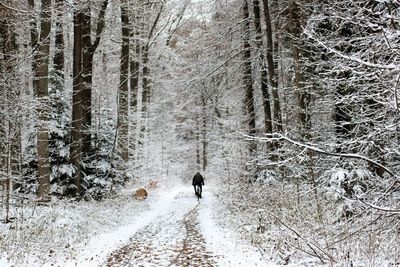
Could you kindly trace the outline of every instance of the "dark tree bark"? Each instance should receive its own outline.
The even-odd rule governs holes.
[[[202,157],[202,168],[203,172],[205,172],[207,168],[208,164],[207,145],[208,145],[207,136],[207,106],[206,100],[204,96],[203,95],[201,99],[202,103]]]
[[[146,113],[148,108],[149,97],[150,91],[149,78],[149,74],[150,72],[148,64],[149,60],[149,48],[147,45],[143,47],[142,58],[143,71],[142,74],[143,75],[142,80],[142,88],[143,86],[142,95],[142,111],[144,117]],[[143,131],[145,130],[143,127]]]
[[[135,137],[136,136],[137,122],[138,116],[136,116],[138,111],[137,107],[138,103],[139,81],[139,75],[140,63],[139,59],[140,55],[140,44],[138,26],[134,25],[138,16],[134,16],[135,19],[131,22],[131,39],[130,46],[131,44],[130,53],[133,55],[129,57],[130,64],[130,69],[129,67],[130,77],[130,86],[129,90],[130,96],[130,113],[134,116],[133,121],[130,121],[130,132],[133,133],[129,139],[129,143],[130,153],[129,157],[135,161],[134,155],[135,157],[137,141]]]
[[[92,106],[92,90],[93,58],[100,41],[105,24],[104,17],[109,1],[105,0],[102,3],[97,23],[95,38],[92,41],[92,31],[91,10],[89,5],[82,13],[83,18],[82,35],[83,56],[82,79],[82,114],[83,120],[82,124],[83,136],[83,143],[82,150],[83,156],[88,156],[91,152],[91,144]]]
[[[82,195],[83,191],[82,184],[82,168],[81,164],[82,156],[86,156],[90,153],[91,147],[91,135],[88,130],[91,126],[91,116],[92,102],[91,97],[93,58],[95,52],[100,42],[100,37],[104,27],[104,18],[106,9],[108,4],[108,0],[104,0],[102,4],[98,20],[95,39],[92,44],[90,24],[91,25],[89,9],[74,11],[74,30],[73,77],[72,122],[72,143],[70,149],[70,159],[75,169],[74,180],[75,186],[75,190],[72,194],[78,196]],[[76,9],[78,9],[79,2],[75,1]]]
[[[200,120],[198,115],[196,111],[196,119],[195,117],[196,125],[195,137],[196,139],[196,162],[197,170],[200,171],[201,165],[200,142],[200,134],[201,136],[200,129]]]
[[[74,13],[74,23],[73,64],[73,78],[72,119],[72,141],[70,154],[71,162],[75,169],[74,179],[75,189],[74,195],[78,196],[82,194],[82,180],[81,168],[82,148],[82,122],[83,118],[82,101],[82,38],[83,31],[82,30],[82,25],[84,21],[82,12],[75,10]]]
[[[31,45],[33,52],[36,52],[38,48],[39,40],[38,41],[39,35],[37,27],[37,23],[36,18],[32,16],[30,20],[30,29]],[[36,62],[35,57],[33,61],[32,59],[32,71],[36,78],[36,75],[38,71],[38,62]],[[36,79],[33,79],[33,90],[35,96],[37,93],[37,83]],[[34,10],[34,0],[28,0],[29,6],[31,10]]]
[[[20,94],[20,88],[16,71],[18,50],[16,42],[16,21],[17,17],[15,13],[1,5],[0,7],[0,86],[0,121],[2,122],[0,125],[0,185],[5,186],[5,190],[7,198],[6,205],[9,206],[9,196],[11,188],[16,189],[20,183],[19,178],[21,173],[20,164],[21,142],[20,119],[17,106]]]
[[[254,98],[253,88],[252,69],[251,62],[250,29],[250,21],[249,8],[247,0],[243,0],[243,15],[244,23],[243,27],[244,31],[243,36],[243,59],[244,63],[243,72],[243,80],[245,92],[245,104],[248,135],[255,136],[256,132],[256,122],[255,117]],[[256,147],[255,142],[250,142],[249,151],[251,155],[255,153]]]
[[[151,44],[151,39],[153,35],[162,13],[163,7],[164,4],[162,4],[158,13],[151,27],[148,35],[147,38],[146,44],[143,46],[142,53],[143,74],[142,81],[143,90],[142,95],[142,112],[145,113],[147,112],[147,107],[149,103],[150,91],[149,78],[150,70],[148,65],[149,59],[149,51]]]
[[[92,43],[91,38],[91,20],[90,7],[87,7],[83,12],[82,38],[83,52],[82,58],[83,62],[82,69],[82,129],[83,142],[82,147],[82,156],[88,156],[91,150],[91,132],[92,116],[91,112],[92,106],[92,81],[93,59],[94,53],[92,53],[91,48]]]
[[[148,107],[150,103],[150,95],[151,97],[150,89],[151,91],[150,82],[150,78],[149,57],[149,51],[152,44],[151,42],[155,30],[161,17],[162,12],[164,8],[164,2],[162,2],[156,17],[151,26],[148,33],[147,37],[146,42],[142,47],[142,67],[143,65],[142,74],[142,100],[141,121],[139,143],[141,146],[144,142],[145,134],[148,129],[147,124],[148,123],[147,116]]]
[[[138,101],[137,99],[139,86],[139,73],[140,63],[139,59],[140,53],[140,44],[138,38],[139,38],[138,33],[131,38],[132,42],[132,49],[131,53],[134,55],[130,58],[130,102],[131,112],[136,114]],[[134,38],[136,37],[137,39]]]
[[[123,160],[127,162],[129,158],[128,134],[129,134],[128,107],[128,96],[129,92],[128,88],[129,70],[129,63],[130,31],[129,17],[128,6],[127,1],[121,1],[121,11],[122,33],[122,46],[120,60],[120,73],[119,92],[118,97],[119,101],[118,106],[118,150]]]
[[[49,60],[50,39],[51,21],[51,0],[42,0],[40,26],[40,35],[32,32],[32,31],[36,31],[36,27],[31,29],[31,36],[35,38],[31,40],[36,51],[34,55],[34,64],[33,68],[35,73],[34,86],[38,103],[37,106],[38,121],[37,138],[37,146],[38,168],[37,166],[38,184],[37,195],[39,199],[47,200],[50,189],[50,171],[49,148],[49,141],[48,130],[46,125],[48,120],[46,99],[48,96],[48,82]],[[33,8],[33,0],[29,2]],[[35,37],[39,35],[39,40]]]
[[[310,101],[310,94],[305,90],[304,85],[304,78],[302,60],[303,48],[304,46],[302,38],[301,11],[298,4],[296,0],[289,0],[290,29],[292,36],[292,55],[295,65],[295,76],[294,83],[296,90],[296,96],[298,104],[298,115],[300,126],[300,134],[303,139],[309,139],[310,135],[311,124],[311,120],[310,115],[308,109]]]
[[[9,52],[7,43],[9,39],[9,32],[8,28],[9,24],[8,16],[8,12],[5,8],[0,6],[0,70],[0,83],[5,85],[0,87],[0,121],[4,122],[0,124],[0,174],[2,177],[6,177],[7,169],[7,127],[6,123],[7,118],[6,114],[7,96],[7,92],[11,89],[6,85],[6,81],[7,77],[6,75],[8,64],[7,66]],[[1,185],[7,187],[7,182],[3,180],[5,178],[1,178]]]
[[[276,70],[276,64],[274,63],[273,52],[273,38],[271,22],[270,16],[269,5],[269,0],[263,0],[264,10],[264,15],[266,27],[267,43],[267,54],[268,72],[269,82],[272,88],[273,102],[274,110],[273,114],[274,120],[274,124],[277,131],[282,132],[283,130],[281,110],[279,97],[278,86],[278,78]]]
[[[265,56],[263,52],[262,30],[261,26],[260,15],[260,4],[259,0],[253,0],[254,21],[256,33],[256,43],[260,57],[261,69],[260,67],[261,85],[261,89],[263,100],[264,119],[265,133],[272,133],[272,118],[271,111],[270,94],[268,88],[268,76],[265,63]]]
[[[64,4],[64,0],[56,0],[55,3],[56,20],[55,29],[55,44],[54,48],[55,48],[53,61],[54,65],[55,72],[61,81],[63,81],[64,77],[64,40],[63,27],[63,23],[62,18],[63,20]]]

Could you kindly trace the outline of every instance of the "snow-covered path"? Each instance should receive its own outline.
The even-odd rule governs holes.
[[[235,239],[233,234],[227,229],[221,229],[214,220],[212,210],[214,205],[217,205],[216,199],[211,192],[204,192],[202,201],[198,202],[193,193],[191,187],[180,187],[161,195],[159,200],[152,203],[147,211],[139,212],[137,219],[130,224],[122,227],[113,232],[100,235],[90,241],[81,252],[77,259],[61,266],[171,266],[273,266],[262,259],[255,247]]]
[[[156,216],[154,221],[146,226],[138,230],[125,246],[113,252],[108,258],[106,266],[215,266],[212,253],[207,250],[205,241],[200,231],[198,211],[199,205],[193,197],[192,192],[179,192],[170,204],[170,213]]]

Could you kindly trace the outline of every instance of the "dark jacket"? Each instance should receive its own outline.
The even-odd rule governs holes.
[[[203,177],[200,173],[196,173],[196,174],[193,178],[192,184],[193,186],[198,185],[204,185],[204,181]]]

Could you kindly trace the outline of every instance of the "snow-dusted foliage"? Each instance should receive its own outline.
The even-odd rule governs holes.
[[[114,142],[114,135],[115,121],[112,110],[108,108],[104,108],[99,115],[102,119],[102,123],[101,128],[96,131],[93,142],[95,145],[92,154],[85,158],[83,161],[84,186],[87,196],[94,199],[99,200],[105,195],[111,193],[113,186],[122,185],[126,179],[122,171],[118,170],[118,166],[123,164],[115,151],[113,151]]]
[[[63,88],[63,80],[59,78],[57,74],[53,74],[52,87],[49,88],[49,100],[50,104],[49,119],[49,147],[51,171],[50,178],[52,185],[52,193],[58,195],[68,195],[68,189],[71,185],[74,172],[73,167],[69,162],[70,136],[71,133],[70,128],[71,113],[69,104]]]
[[[391,218],[398,215],[397,197],[398,145],[398,109],[397,105],[399,68],[397,64],[398,28],[399,6],[396,1],[340,1],[322,2],[284,1],[276,5],[271,4],[271,11],[276,20],[277,46],[279,52],[280,90],[284,132],[271,135],[245,136],[248,141],[257,143],[257,153],[252,158],[247,155],[246,178],[236,172],[233,179],[221,178],[221,184],[227,191],[220,195],[229,196],[226,202],[233,215],[238,213],[238,223],[249,224],[255,227],[238,228],[256,240],[257,245],[267,253],[275,254],[282,263],[297,262],[306,254],[312,255],[321,263],[331,263],[361,265],[376,262],[380,264],[396,264],[396,252],[399,246],[394,243],[384,244],[387,254],[376,251],[385,237],[393,241],[399,233],[386,234],[399,225]],[[305,106],[311,122],[304,136],[299,114],[299,95],[306,91],[310,96]],[[293,35],[293,15],[287,8],[297,8],[302,32],[297,36]],[[298,76],[296,64],[302,64],[300,89],[295,86]],[[293,45],[299,46],[302,51],[300,59],[294,59]],[[259,214],[265,221],[265,233],[259,233]],[[357,249],[364,241],[372,245],[367,250]],[[262,126],[262,112],[257,111],[257,124]],[[363,226],[377,231],[375,235],[369,235]],[[238,160],[244,155],[238,151],[231,151]]]
[[[50,181],[52,185],[51,190],[52,194],[60,196],[68,195],[68,189],[71,185],[74,171],[72,166],[69,161],[70,129],[70,110],[65,93],[62,87],[62,82],[59,77],[53,73],[52,87],[49,88],[48,109],[48,114],[49,120],[48,124],[49,134],[49,151],[51,172],[50,173]],[[37,153],[36,149],[37,139],[36,140],[37,131],[36,124],[33,128],[29,129],[29,138],[23,154],[24,158],[23,173],[24,177],[21,190],[32,193],[36,193],[36,185],[37,175],[36,171],[37,165]]]
[[[55,241],[55,233],[65,232],[62,217],[76,229],[70,236],[73,244],[86,229],[99,229],[86,225],[80,228],[70,221],[75,218],[58,212],[52,206],[74,210],[74,205],[85,207],[84,201],[74,204],[59,199],[67,197],[108,204],[127,182],[145,186],[151,182],[165,189],[182,182],[190,186],[190,180],[198,170],[204,175],[206,185],[214,188],[202,211],[212,226],[216,221],[230,232],[235,232],[254,245],[262,256],[277,264],[344,266],[399,266],[399,207],[400,136],[399,89],[400,3],[395,0],[348,1],[262,0],[197,1],[181,0],[151,1],[18,1],[4,0],[0,11],[0,189],[12,185],[4,195],[8,207],[0,210],[10,225],[6,239],[0,238],[0,244],[17,245],[11,238],[19,236],[17,222],[26,234],[49,233],[56,247],[67,236]],[[35,212],[34,192],[41,203],[52,200],[46,216],[46,207],[40,208],[40,215],[27,219],[17,208],[29,201],[29,212]],[[145,222],[150,233],[160,231],[160,222]],[[155,238],[145,229],[139,229],[149,241]],[[63,64],[50,63],[61,52]],[[203,229],[209,243],[216,239]],[[41,33],[51,27],[47,39]],[[47,229],[54,220],[56,231]],[[28,223],[38,224],[31,232]],[[213,213],[209,205],[218,202]],[[174,218],[184,216],[181,209]],[[47,72],[49,79],[37,74]],[[37,240],[41,243],[45,240],[42,234]],[[14,15],[21,13],[21,23]],[[177,200],[187,193],[176,194]],[[186,217],[196,219],[193,212]],[[56,39],[56,32],[65,34]],[[9,219],[10,210],[16,215]],[[49,4],[51,12],[44,10]]]

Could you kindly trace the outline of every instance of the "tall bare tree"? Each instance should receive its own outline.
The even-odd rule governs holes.
[[[92,5],[87,4],[85,8],[82,12],[83,21],[82,28],[82,38],[83,54],[82,59],[83,63],[82,70],[82,113],[83,119],[82,126],[83,136],[82,153],[87,156],[91,150],[91,134],[90,130],[92,123],[92,88],[93,66],[93,58],[101,39],[101,35],[105,25],[105,15],[109,0],[104,0],[101,4],[96,26],[96,31],[92,27]],[[95,34],[91,33],[95,31]]]
[[[83,50],[82,41],[83,33],[82,29],[83,19],[83,13],[76,8],[74,11],[74,30],[73,53],[73,86],[72,109],[72,143],[70,149],[70,160],[75,169],[74,182],[76,189],[74,194],[79,196],[82,192],[82,177],[81,170],[82,148],[82,123],[83,119],[82,96],[82,54]]]
[[[16,40],[16,13],[4,6],[0,6],[0,121],[2,122],[0,126],[0,184],[6,196],[5,201],[6,215],[5,222],[9,222],[9,212],[10,208],[11,192],[19,183],[18,177],[20,177],[20,165],[21,141],[20,120],[18,104],[20,92],[20,87],[18,83],[17,63],[18,51]]]
[[[83,156],[87,156],[91,150],[91,134],[89,130],[91,126],[92,98],[92,83],[93,61],[94,54],[100,42],[101,34],[104,28],[105,23],[104,19],[109,0],[104,0],[101,5],[94,40],[92,40],[92,35],[91,6],[87,2],[82,8],[80,0],[75,2],[74,20],[73,71],[73,82],[72,127],[72,142],[70,155],[70,159],[75,169],[74,181],[76,188],[75,195],[81,195],[83,190],[82,187],[82,169],[81,162]]]
[[[196,145],[196,162],[197,170],[200,171],[201,165],[201,148],[200,150],[201,142],[200,138],[201,134],[201,129],[200,125],[201,125],[200,119],[197,111],[196,113],[195,121],[196,125],[195,133]]]
[[[37,34],[36,23],[32,22],[31,27],[32,46],[35,51],[33,63],[34,79],[33,84],[37,99],[37,107],[36,109],[38,118],[37,137],[37,146],[38,168],[37,166],[38,184],[37,195],[39,199],[45,199],[48,197],[50,188],[50,171],[49,148],[49,138],[47,126],[48,117],[47,112],[48,108],[48,104],[46,100],[48,96],[48,84],[49,62],[50,39],[51,21],[51,0],[41,0],[40,25],[40,33]],[[32,9],[34,9],[34,0],[29,0],[29,3]]]
[[[129,60],[129,77],[130,81],[129,88],[130,101],[129,106],[130,110],[129,111],[131,115],[130,118],[132,119],[129,123],[130,130],[131,134],[129,140],[130,158],[134,160],[135,158],[137,141],[136,138],[136,134],[138,115],[137,117],[138,105],[139,82],[140,62],[140,34],[138,25],[139,13],[136,9],[131,16],[133,19],[130,20],[130,47],[129,51],[130,55]]]
[[[152,39],[157,26],[161,17],[162,12],[164,7],[164,2],[162,2],[157,13],[155,18],[153,22],[150,26],[146,39],[146,41],[142,48],[142,63],[143,67],[142,86],[143,87],[142,94],[142,112],[145,113],[147,112],[147,107],[150,100],[150,85],[149,81],[150,77],[149,58],[149,53],[150,47],[152,44]]]
[[[149,54],[151,46],[153,43],[154,34],[157,26],[160,20],[162,13],[164,9],[165,2],[161,2],[160,4],[148,4],[149,7],[153,6],[157,10],[156,17],[150,25],[148,32],[144,30],[146,28],[144,25],[143,29],[147,35],[145,38],[145,42],[141,48],[141,54],[142,76],[142,101],[141,120],[140,131],[139,144],[143,144],[145,137],[146,132],[148,129],[147,125],[148,121],[147,118],[148,114],[148,107],[150,104],[151,91],[150,78],[150,73],[149,58],[150,54]],[[149,17],[152,18],[152,16]]]
[[[256,132],[256,123],[254,101],[253,83],[252,72],[251,57],[250,34],[250,21],[249,6],[247,0],[243,0],[242,12],[243,18],[243,52],[243,81],[245,92],[245,96],[244,100],[246,112],[247,128],[249,136],[255,136]],[[251,141],[249,148],[250,154],[254,154],[256,149],[256,145]]]
[[[273,115],[274,119],[274,123],[276,130],[282,132],[283,129],[281,112],[279,95],[278,88],[278,78],[276,68],[277,64],[274,61],[274,50],[273,52],[274,46],[273,37],[270,14],[269,7],[269,0],[263,0],[264,10],[264,15],[266,27],[267,45],[267,54],[266,54],[268,66],[268,72],[269,82],[272,88],[273,103],[274,109]]]
[[[1,175],[0,179],[4,179],[6,176],[6,170],[8,154],[7,152],[8,134],[7,124],[6,121],[8,121],[7,110],[7,100],[9,93],[13,89],[9,87],[10,79],[9,75],[10,67],[10,59],[11,53],[15,52],[12,48],[12,43],[16,43],[12,41],[16,37],[10,36],[10,32],[15,32],[15,28],[10,20],[11,11],[2,6],[0,6],[0,75],[0,81],[2,86],[0,88],[0,119],[3,123],[0,124],[0,175]],[[3,180],[2,183],[6,183]]]
[[[289,0],[290,31],[292,35],[292,42],[291,46],[292,52],[292,57],[294,61],[295,65],[295,77],[294,82],[295,92],[298,104],[298,115],[300,126],[300,134],[302,138],[306,139],[310,136],[311,120],[308,108],[310,101],[310,95],[304,87],[304,79],[302,59],[304,42],[303,40],[302,27],[302,21],[301,10],[299,0]]]
[[[208,154],[207,149],[208,145],[207,132],[207,103],[206,98],[203,94],[201,97],[202,109],[202,113],[201,111],[202,117],[202,130],[201,128],[202,136],[202,168],[203,172],[205,172],[207,168],[208,164]]]
[[[62,82],[64,78],[64,45],[63,22],[63,13],[65,6],[64,0],[56,0],[55,3],[56,20],[55,27],[55,40],[53,61],[55,73],[56,73],[58,77],[61,81]]]
[[[272,133],[272,122],[270,94],[268,88],[268,77],[266,65],[265,55],[263,49],[263,36],[260,17],[261,17],[260,6],[260,0],[253,0],[254,22],[256,33],[256,43],[260,59],[260,63],[261,89],[263,99],[264,121],[265,133]]]
[[[128,106],[129,90],[128,86],[129,74],[129,59],[130,37],[129,9],[128,2],[127,0],[121,1],[122,42],[122,46],[120,58],[120,77],[118,97],[118,149],[121,156],[124,161],[128,161],[129,155],[129,145],[128,141],[129,127],[128,115],[129,113]]]

